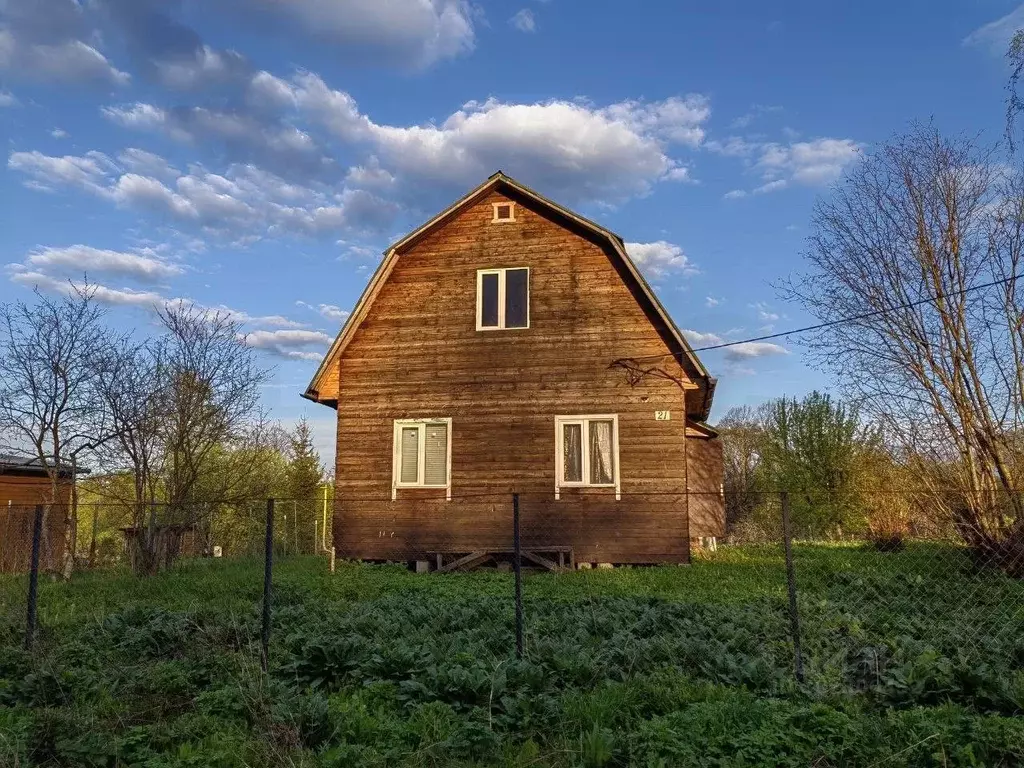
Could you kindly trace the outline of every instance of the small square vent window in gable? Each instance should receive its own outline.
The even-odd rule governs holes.
[[[501,222],[499,223],[514,222],[515,220],[514,203],[510,202],[496,202],[492,204],[493,210],[493,214],[492,223]]]

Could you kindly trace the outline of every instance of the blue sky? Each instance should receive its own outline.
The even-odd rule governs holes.
[[[499,168],[622,234],[672,315],[698,346],[796,327],[809,319],[780,300],[771,285],[799,270],[810,207],[857,157],[915,119],[933,119],[942,130],[1001,135],[1007,40],[1024,22],[1024,6],[1000,0],[949,2],[647,2],[391,0],[0,0],[0,135],[8,155],[0,177],[0,301],[29,298],[32,287],[55,292],[87,273],[117,324],[147,332],[155,302],[182,298],[235,312],[276,376],[263,397],[273,416],[285,422],[310,416],[325,460],[333,454],[333,413],[298,397],[387,245]],[[721,379],[712,421],[732,406],[830,385],[826,376],[807,367],[794,339],[705,354],[705,365]]]

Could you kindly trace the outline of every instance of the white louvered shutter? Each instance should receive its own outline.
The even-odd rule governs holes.
[[[424,484],[442,486],[447,484],[447,467],[448,445],[447,423],[428,423],[426,427]]]
[[[403,427],[401,431],[400,458],[400,483],[416,483],[418,479],[418,465],[419,431],[418,427]]]

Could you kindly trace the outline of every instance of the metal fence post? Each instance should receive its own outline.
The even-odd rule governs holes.
[[[790,626],[794,652],[794,667],[796,680],[802,683],[804,679],[803,661],[802,657],[800,623],[797,602],[797,596],[794,565],[792,550],[792,537],[789,495],[787,491],[782,491],[781,496],[781,507],[784,547],[788,592]]]
[[[24,646],[26,650],[31,651],[33,646],[37,619],[38,578],[40,561],[40,552],[44,512],[44,505],[36,505],[33,522],[29,585]]]
[[[521,659],[523,655],[523,616],[522,593],[521,557],[520,516],[519,493],[513,493],[513,560],[515,584],[515,603],[516,655],[517,659]]]
[[[269,643],[270,635],[272,574],[275,504],[274,498],[267,499],[266,516],[264,584],[262,615],[261,651],[261,668],[265,673],[268,668]]]

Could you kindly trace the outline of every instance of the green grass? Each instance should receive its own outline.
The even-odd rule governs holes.
[[[40,645],[32,658],[20,651],[26,578],[0,576],[0,765],[195,766],[485,766],[742,766],[1022,765],[1024,754],[1024,585],[992,572],[974,572],[963,552],[953,547],[917,544],[900,553],[881,554],[862,547],[800,544],[794,549],[807,678],[799,685],[793,676],[784,560],[777,546],[724,548],[687,566],[528,574],[525,579],[526,656],[514,659],[512,576],[497,572],[415,575],[399,567],[343,564],[331,575],[320,558],[286,558],[275,567],[275,606],[269,677],[259,672],[258,648],[262,563],[255,561],[193,561],[146,581],[118,572],[82,573],[66,584],[44,579],[40,585]]]

